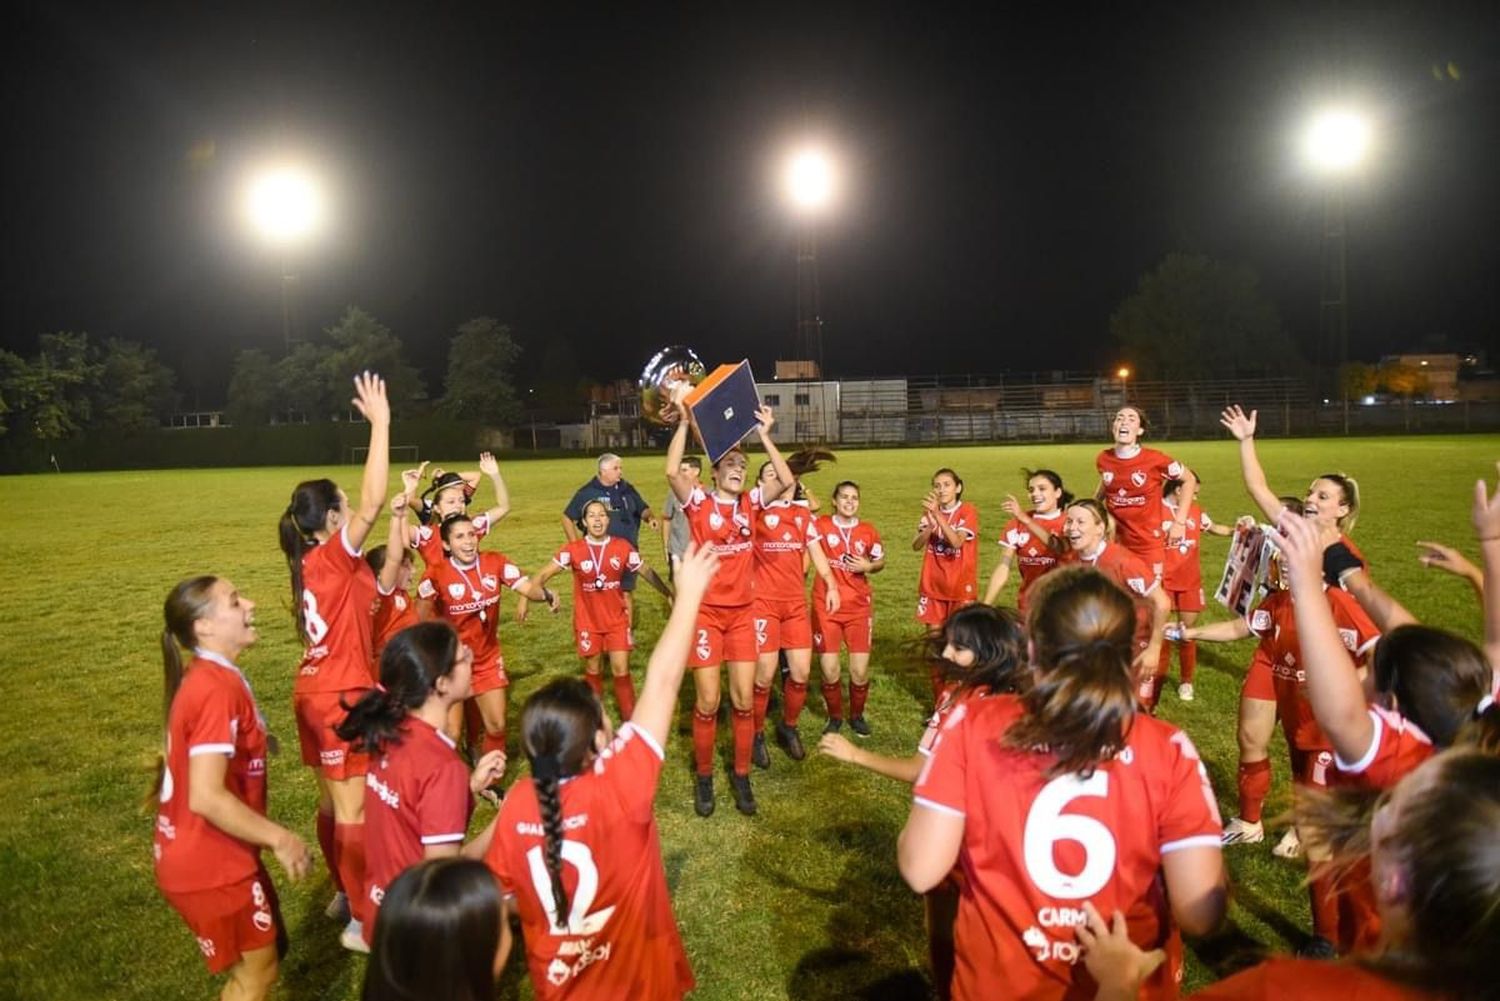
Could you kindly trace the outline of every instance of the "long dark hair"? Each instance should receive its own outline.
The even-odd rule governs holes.
[[[584,681],[569,678],[556,680],[541,688],[528,699],[521,716],[522,745],[529,760],[544,832],[544,861],[550,878],[554,910],[552,917],[555,926],[567,927],[568,901],[562,878],[562,814],[559,791],[560,780],[580,773],[594,749],[594,736],[604,725],[603,709]]]
[[[1494,672],[1484,653],[1467,639],[1430,626],[1412,624],[1400,626],[1383,635],[1375,647],[1372,659],[1373,682],[1377,697],[1393,698],[1402,715],[1420,727],[1440,749],[1461,741],[1478,744],[1500,743],[1500,711],[1491,706],[1481,713],[1475,712],[1483,699],[1491,694]]]
[[[942,629],[926,642],[929,658],[942,665],[946,681],[958,681],[963,689],[1003,693],[1020,693],[1030,686],[1030,673],[1025,656],[1025,635],[1018,617],[1013,611],[972,602],[954,611],[945,622]],[[950,644],[973,651],[976,660],[971,668],[962,668],[943,659],[942,654],[945,645]]]
[[[1028,486],[1032,478],[1042,477],[1060,492],[1058,510],[1063,511],[1074,502],[1074,495],[1065,488],[1061,475],[1051,469],[1043,468],[1033,470],[1026,467],[1021,468]]]
[[[1035,675],[1032,688],[1021,697],[1026,714],[1006,732],[1005,745],[1020,749],[1047,748],[1056,759],[1048,775],[1078,774],[1087,779],[1097,765],[1112,758],[1124,747],[1136,710],[1132,670],[1133,636],[1136,624],[1133,600],[1120,588],[1094,569],[1076,566],[1056,569],[1039,580],[1033,592],[1028,627]]]
[[[496,880],[486,865],[476,860],[449,858],[423,861],[405,870],[386,890],[379,913],[361,997],[365,1001],[492,1001],[495,995],[494,963],[501,932],[501,896]]]
[[[793,499],[802,500],[806,498],[806,492],[801,482],[801,476],[818,471],[824,462],[837,462],[836,454],[828,450],[820,448],[810,448],[797,451],[785,457],[785,461],[794,478],[794,488]],[[758,468],[756,477],[757,481],[763,476],[765,468],[771,464],[768,459]]]
[[[410,712],[420,708],[436,688],[437,680],[450,674],[456,661],[459,645],[457,633],[447,621],[431,620],[402,629],[386,645],[380,660],[380,687],[368,689],[352,706],[346,706],[347,716],[334,727],[336,735],[368,754],[380,754],[388,744],[399,742],[400,726]]]
[[[1471,998],[1496,997],[1492,947],[1500,938],[1500,838],[1500,757],[1471,748],[1452,748],[1421,767],[1438,769],[1441,773],[1405,798],[1381,851],[1388,852],[1405,875],[1411,928],[1409,941],[1364,964],[1385,975],[1444,996]],[[1307,846],[1331,853],[1335,871],[1346,871],[1371,853],[1370,824],[1389,794],[1369,790],[1347,789],[1297,791],[1296,822]]]
[[[307,552],[318,544],[314,533],[326,528],[328,512],[339,506],[339,489],[332,480],[325,478],[300,482],[294,489],[288,506],[281,517],[278,528],[280,547],[285,555],[290,569],[292,605],[299,635],[306,644],[312,640],[307,633],[303,602],[302,561]]]
[[[163,606],[164,626],[160,639],[163,667],[163,719],[165,728],[175,695],[180,687],[184,672],[181,650],[192,650],[198,642],[193,624],[207,614],[212,603],[212,590],[219,578],[213,575],[201,575],[181,580],[168,594]],[[159,756],[154,783],[145,803],[148,807],[158,799],[163,785],[166,765],[164,756]]]

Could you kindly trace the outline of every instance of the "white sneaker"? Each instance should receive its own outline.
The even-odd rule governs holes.
[[[1253,844],[1262,842],[1265,838],[1263,825],[1259,822],[1248,822],[1238,817],[1234,817],[1224,825],[1222,837],[1222,845]]]
[[[1195,697],[1194,688],[1193,683],[1181,683],[1178,688],[1178,694],[1180,701],[1187,702],[1193,702]]]
[[[1288,829],[1284,836],[1272,850],[1272,854],[1277,857],[1287,859],[1296,859],[1302,857],[1303,849],[1296,828],[1292,827]]]
[[[346,949],[355,952],[367,954],[371,951],[364,940],[362,923],[351,919],[339,936],[340,945]]]
[[[350,919],[350,910],[347,895],[342,891],[337,891],[325,909],[324,916],[328,919],[347,923]]]

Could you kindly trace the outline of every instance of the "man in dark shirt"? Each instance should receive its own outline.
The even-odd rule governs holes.
[[[639,531],[643,521],[655,531],[659,526],[656,517],[634,486],[623,478],[622,460],[617,454],[605,453],[599,457],[596,477],[577,491],[561,515],[565,536],[571,541],[581,537],[578,522],[587,503],[596,499],[604,499],[610,510],[609,534],[627,540],[639,550]],[[633,623],[633,597],[636,575],[627,573],[621,581],[627,608]],[[651,567],[644,566],[642,572],[650,584],[665,596],[671,598],[671,592]]]

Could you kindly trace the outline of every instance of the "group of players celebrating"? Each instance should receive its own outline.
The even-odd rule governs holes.
[[[1208,988],[1210,997],[1461,997],[1494,995],[1484,945],[1500,944],[1500,711],[1493,703],[1500,648],[1500,501],[1478,484],[1472,512],[1484,570],[1431,543],[1424,559],[1473,579],[1485,615],[1486,648],[1421,624],[1374,581],[1348,534],[1359,508],[1357,485],[1337,473],[1319,477],[1302,498],[1271,491],[1254,451],[1255,413],[1226,410],[1250,496],[1275,528],[1270,595],[1244,618],[1198,627],[1204,604],[1196,544],[1202,532],[1230,533],[1198,509],[1193,471],[1141,442],[1146,417],[1130,405],[1115,414],[1094,497],[1075,500],[1054,470],[1027,471],[1028,507],[1008,496],[1000,562],[979,602],[979,514],[952,468],[934,474],[910,545],[923,554],[916,617],[927,628],[933,711],[910,759],[871,754],[845,735],[865,736],[874,625],[870,578],[886,565],[881,534],[859,516],[860,486],[839,482],[822,514],[801,481],[828,453],[780,454],[764,406],[755,433],[767,457],[755,473],[738,447],[718,459],[706,484],[687,450],[690,418],[681,395],[664,473],[690,539],[671,558],[675,600],[637,692],[630,674],[633,575],[647,569],[632,541],[609,531],[621,494],[617,459],[601,496],[575,498],[578,531],[535,576],[481,543],[510,509],[494,458],[480,458],[497,504],[476,516],[466,510],[477,477],[441,473],[422,496],[422,471],[404,474],[384,546],[363,552],[386,499],[390,414],[383,381],[367,373],[356,378],[354,404],[370,424],[370,447],[357,500],[326,479],[298,483],[279,526],[304,648],[293,697],[302,761],[319,776],[317,836],[336,894],[327,912],[345,921],[342,944],[369,952],[365,998],[491,998],[517,914],[538,998],[681,998],[695,983],[673,916],[652,806],[684,674],[693,673],[694,809],[712,815],[722,667],[727,667],[732,743],[728,781],[738,811],[756,813],[751,767],[769,767],[766,720],[788,758],[806,756],[799,728],[816,651],[827,712],[820,750],[913,786],[913,807],[896,849],[900,873],[926,899],[934,988],[941,997],[1176,997],[1182,974],[1182,935],[1205,936],[1222,924],[1230,892],[1221,846],[1263,841],[1270,731],[1281,721],[1298,789],[1295,827],[1277,853],[1308,858],[1314,957],[1359,956],[1357,964],[1278,958]],[[261,851],[269,847],[292,880],[310,871],[307,844],[266,816],[266,756],[275,745],[237,660],[255,641],[254,604],[223,577],[197,576],[177,584],[165,602],[166,734],[154,848],[158,886],[192,931],[212,973],[228,972],[224,998],[263,998],[274,984],[287,933]],[[1153,714],[1176,649],[1180,699],[1192,701],[1196,641],[1260,638],[1241,693],[1239,815],[1222,824],[1207,773],[1188,735]],[[575,648],[585,667],[543,684],[520,711],[520,741],[531,775],[505,789],[508,680],[497,634],[502,587],[558,610],[550,578],[572,572]],[[495,818],[472,840],[468,833],[476,796],[500,801]],[[621,726],[604,711],[603,664],[608,663]],[[1017,611],[995,607],[1015,569]],[[413,551],[424,564],[413,601]]]

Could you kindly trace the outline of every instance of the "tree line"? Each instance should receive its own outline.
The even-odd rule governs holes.
[[[281,358],[259,349],[242,350],[235,359],[224,409],[227,423],[244,426],[348,418],[351,378],[360,371],[378,371],[386,378],[393,411],[404,418],[433,413],[505,428],[519,420],[521,410],[512,375],[521,353],[507,326],[490,317],[477,317],[460,324],[449,343],[448,364],[441,397],[432,400],[417,368],[406,360],[403,344],[389,329],[364,310],[352,306],[317,339],[298,342]],[[92,341],[87,333],[60,332],[40,335],[35,353],[28,358],[0,349],[0,436],[13,434],[48,441],[63,440],[92,429],[131,434],[162,426],[177,409],[180,401],[175,374],[150,348],[121,338]]]

